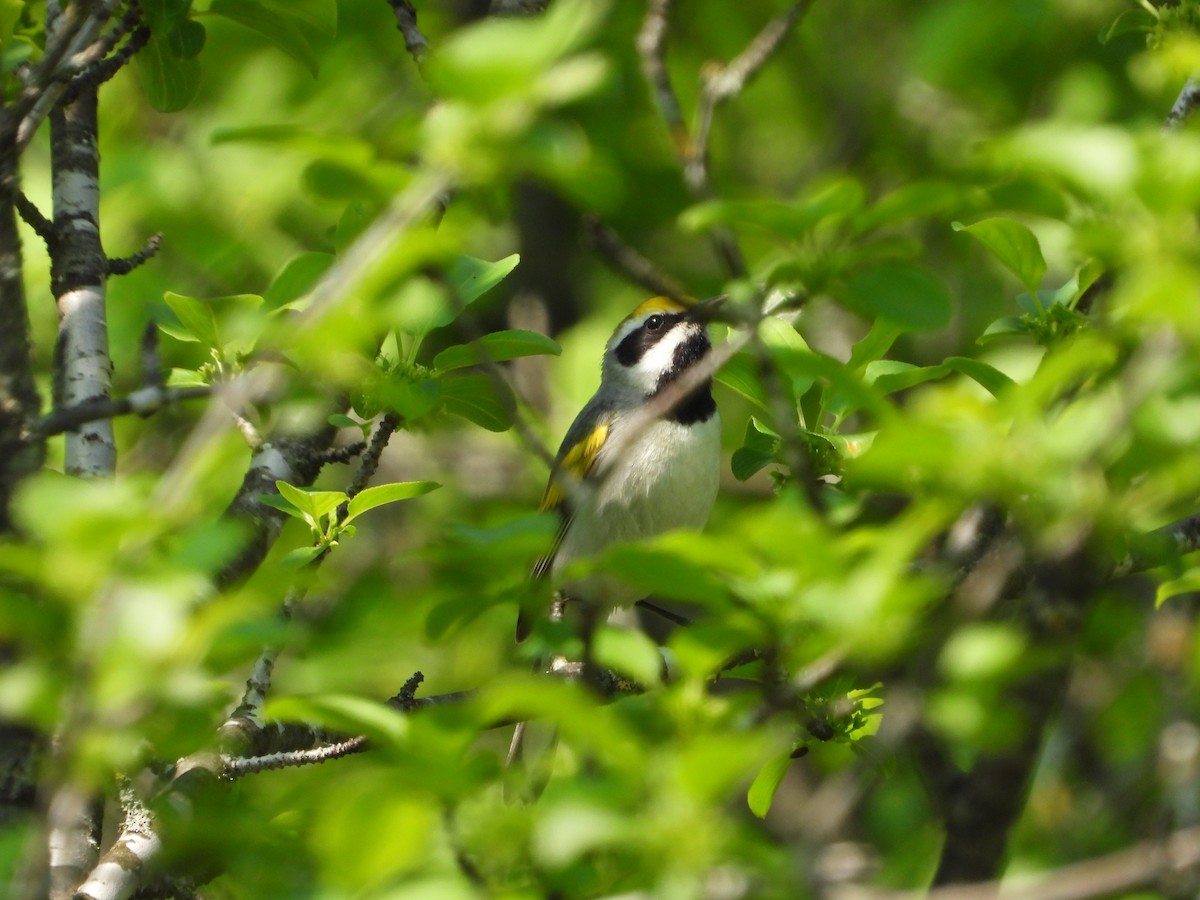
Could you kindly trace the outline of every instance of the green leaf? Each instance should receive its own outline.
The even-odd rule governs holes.
[[[487,375],[466,375],[442,379],[442,401],[447,412],[460,416],[490,431],[498,432],[507,430],[512,424],[512,412],[515,407],[515,402],[510,390]]]
[[[797,396],[804,394],[812,385],[815,379],[810,372],[797,372],[794,367],[789,367],[789,361],[797,355],[811,354],[811,350],[792,324],[776,316],[768,316],[763,319],[758,328],[758,333],[763,344],[780,365],[789,378],[792,393]]]
[[[992,321],[977,340],[981,344],[993,339],[1005,336],[1031,333],[1032,329],[1023,317],[1002,317]]]
[[[275,277],[263,295],[265,302],[270,309],[276,309],[306,295],[333,263],[335,258],[332,254],[317,252],[307,252],[292,258]]]
[[[763,468],[777,461],[779,438],[773,431],[764,425],[756,417],[751,417],[747,423],[742,447],[734,451],[731,458],[731,472],[738,481],[745,481]]]
[[[768,397],[758,374],[757,361],[749,351],[743,350],[736,353],[715,373],[714,380],[749,400],[765,411],[769,411]]]
[[[897,262],[883,262],[856,272],[846,283],[843,298],[848,306],[872,320],[878,317],[886,319],[895,327],[910,331],[923,331],[940,329],[949,323],[953,311],[950,296],[944,284],[926,269],[913,264]]]
[[[13,38],[15,27],[20,18],[25,4],[24,0],[0,0],[0,47],[7,45]]]
[[[1193,570],[1178,578],[1166,581],[1157,586],[1155,604],[1158,608],[1168,600],[1181,594],[1200,593],[1200,571]]]
[[[280,560],[280,565],[289,569],[299,569],[311,562],[319,556],[324,548],[319,546],[307,546],[295,549],[284,555]]]
[[[213,14],[220,15],[259,33],[289,56],[306,67],[313,77],[317,77],[319,65],[316,53],[304,32],[298,25],[296,18],[291,12],[261,0],[213,0],[210,10]]]
[[[907,363],[889,360],[881,360],[869,363],[864,372],[864,379],[877,390],[886,395],[955,373],[964,375],[978,383],[995,396],[1013,385],[1012,380],[1006,375],[988,364],[965,357],[949,357],[942,364],[926,367],[917,367]]]
[[[408,422],[419,420],[434,410],[442,397],[442,384],[439,380],[430,378],[411,378],[402,374],[377,386],[375,399],[382,407],[398,413]]]
[[[367,734],[377,741],[397,742],[408,732],[408,722],[404,715],[387,705],[372,699],[350,695],[324,694],[304,696],[293,695],[273,697],[265,705],[264,714],[275,721],[295,721],[321,725],[350,734]]]
[[[305,514],[293,504],[279,494],[264,494],[258,494],[257,500],[262,504],[283,512],[292,517],[303,520],[305,519]]]
[[[320,34],[330,37],[336,36],[338,27],[337,0],[263,0],[264,4],[289,15],[302,26],[310,28]]]
[[[641,685],[652,686],[659,684],[662,678],[663,659],[657,647],[649,637],[641,632],[606,626],[602,626],[595,632],[593,649],[595,660],[600,665],[624,675]]]
[[[1002,392],[1014,387],[1014,382],[1009,376],[992,366],[978,360],[965,357],[950,357],[945,360],[943,365],[975,381],[994,396],[999,397]]]
[[[195,97],[199,90],[201,73],[199,61],[194,58],[182,58],[173,53],[168,36],[153,33],[146,45],[135,57],[135,62],[141,84],[150,105],[156,110],[163,113],[176,112],[187,106]]]
[[[520,258],[518,254],[513,254],[498,261],[494,262],[461,255],[455,258],[448,268],[446,275],[449,282],[456,294],[463,304],[470,304],[499,283],[518,265]]]
[[[167,37],[172,54],[180,59],[191,59],[198,56],[205,46],[207,35],[206,30],[202,24],[191,19],[184,19],[178,26],[167,33]]]
[[[1128,33],[1145,32],[1153,31],[1157,23],[1157,18],[1144,8],[1138,7],[1123,11],[1110,26],[1101,32],[1100,37],[1101,44],[1107,44],[1115,38]]]
[[[450,346],[437,354],[433,361],[433,367],[442,372],[474,365],[486,360],[498,362],[534,355],[561,355],[561,347],[553,340],[539,333],[523,330],[506,330],[488,334],[472,344]]]
[[[383,505],[408,499],[426,494],[440,487],[438,483],[427,481],[417,481],[386,484],[365,489],[349,501],[347,515],[343,523],[344,525],[367,511]]]
[[[167,380],[167,386],[176,387],[207,386],[210,382],[201,371],[188,369],[176,368],[172,368],[169,373]]]
[[[619,575],[624,581],[650,595],[679,600],[691,600],[708,604],[721,604],[725,601],[726,591],[722,584],[697,561],[674,547],[664,546],[661,538],[655,545],[633,544],[620,544],[609,549],[602,555],[603,570]]]
[[[878,318],[872,324],[870,330],[866,336],[853,346],[848,366],[852,369],[858,369],[873,361],[880,359],[892,346],[903,330],[890,321],[884,318]]]
[[[790,750],[774,757],[765,764],[755,777],[747,793],[747,802],[750,809],[757,817],[764,818],[769,811],[777,790],[793,761]]]
[[[957,231],[965,231],[978,240],[1006,267],[1015,274],[1031,294],[1036,291],[1047,269],[1037,238],[1026,225],[1011,219],[992,217],[967,226],[955,221],[951,226]]]
[[[855,217],[855,222],[860,232],[867,231],[886,225],[938,215],[944,215],[962,202],[963,190],[957,186],[947,182],[930,181],[916,183],[902,187],[883,197],[873,206]]]
[[[275,484],[281,495],[303,513],[315,520],[319,520],[335,510],[341,503],[346,502],[347,498],[343,492],[319,491],[310,491],[296,487],[278,479]]]
[[[210,347],[218,347],[220,343],[216,319],[211,305],[200,300],[167,291],[164,295],[164,300],[180,321],[187,333],[192,335],[194,339]]]

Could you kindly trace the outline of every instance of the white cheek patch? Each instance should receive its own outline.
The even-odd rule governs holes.
[[[633,368],[635,380],[648,392],[656,388],[660,377],[673,368],[676,349],[686,341],[691,329],[687,323],[678,323],[666,335],[647,351]]]

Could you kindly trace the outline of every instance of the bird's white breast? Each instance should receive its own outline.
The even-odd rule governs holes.
[[[620,459],[601,473],[598,486],[581,499],[552,569],[558,571],[571,560],[599,553],[611,544],[641,539],[677,528],[699,529],[705,524],[717,493],[720,468],[720,417],[715,413],[708,420],[684,425],[665,419],[653,421],[620,448]],[[585,599],[619,606],[637,599],[604,579],[567,589]],[[610,442],[623,439],[618,427],[609,438]]]

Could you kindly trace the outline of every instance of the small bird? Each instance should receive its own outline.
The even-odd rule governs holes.
[[[676,382],[710,353],[711,344],[699,306],[686,306],[669,298],[655,297],[641,304],[617,326],[604,351],[600,387],[576,417],[559,448],[540,509],[558,511],[561,523],[550,551],[535,564],[532,576],[556,578],[571,561],[596,555],[615,543],[637,540],[678,528],[701,528],[707,520],[717,493],[720,465],[720,419],[711,390],[711,375],[681,389]],[[580,607],[586,665],[589,661],[591,634],[596,624],[614,609],[637,602],[640,592],[617,579],[594,575],[556,585],[561,596]],[[505,765],[511,764],[521,755],[525,729],[523,721],[516,726]],[[523,609],[517,623],[517,641],[525,640],[533,626]]]
[[[712,351],[700,305],[687,306],[663,296],[644,301],[617,326],[604,351],[600,387],[574,420],[559,449],[540,508],[559,511],[560,526],[550,552],[535,564],[533,576],[555,578],[572,560],[597,555],[612,544],[649,537],[676,528],[701,528],[706,522],[717,493],[720,463],[720,423],[709,377],[683,391],[675,383],[702,360]],[[614,578],[592,576],[556,586],[567,599],[578,602],[583,610],[585,644],[592,625],[615,608],[626,607],[639,599],[636,590]],[[518,641],[528,636],[531,624],[523,614],[518,621]],[[647,414],[655,403],[662,405],[653,416]]]

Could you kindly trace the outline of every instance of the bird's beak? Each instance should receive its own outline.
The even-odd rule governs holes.
[[[727,295],[718,295],[713,297],[698,301],[691,306],[687,312],[688,317],[700,322],[707,323],[719,317],[719,310],[727,299]]]

